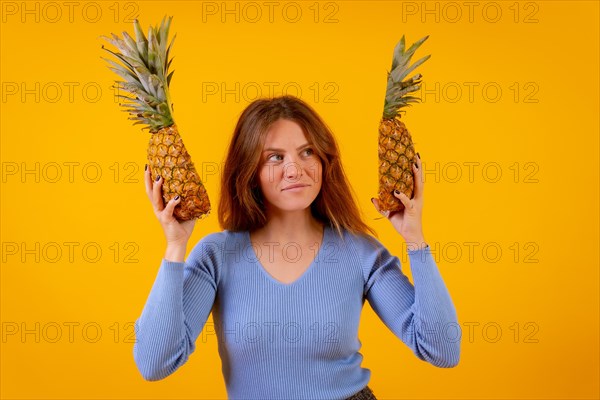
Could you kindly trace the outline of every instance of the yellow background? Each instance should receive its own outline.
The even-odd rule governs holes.
[[[174,16],[172,31],[177,33],[172,89],[176,119],[195,164],[211,168],[220,163],[236,120],[258,85],[266,96],[269,85],[301,87],[301,97],[310,102],[334,130],[342,151],[344,165],[365,216],[386,246],[403,261],[403,270],[411,276],[402,240],[387,221],[379,218],[369,200],[377,191],[377,130],[393,48],[403,33],[409,42],[431,35],[415,56],[433,55],[420,69],[430,93],[404,116],[426,168],[424,229],[455,304],[463,333],[460,365],[453,369],[439,369],[417,359],[366,305],[360,328],[364,366],[372,370],[371,386],[379,398],[460,399],[490,398],[586,399],[599,398],[598,199],[598,89],[599,9],[596,1],[477,2],[472,17],[463,2],[296,2],[303,14],[298,22],[289,22],[294,10],[287,2],[277,2],[272,22],[262,1],[262,15],[257,21],[247,3],[237,3],[239,19],[236,23],[235,2],[226,3],[234,12],[221,21],[222,2],[101,2],[77,2],[71,17],[62,1],[60,17],[48,2],[2,2],[1,49],[2,266],[1,271],[1,397],[10,399],[89,398],[147,399],[226,398],[214,334],[201,337],[188,363],[168,379],[153,383],[144,381],[134,365],[130,324],[140,315],[164,252],[164,238],[145,195],[142,177],[148,134],[131,125],[115,102],[110,87],[115,75],[103,63],[100,36],[133,30],[126,17],[135,11],[144,26],[158,22],[166,14]],[[203,176],[215,211],[195,227],[192,243],[217,229],[218,174]],[[231,89],[241,97],[209,95],[202,88],[216,84]],[[39,183],[34,172],[21,177],[22,169],[34,169],[39,162]],[[216,15],[203,14],[203,7],[217,7]],[[502,13],[498,22],[491,22],[498,7]],[[103,251],[97,262],[92,262],[97,248]],[[492,260],[498,247],[503,253],[498,261]],[[492,101],[499,86],[503,96]],[[21,86],[33,92],[22,97]],[[467,166],[474,165],[472,180]],[[493,181],[498,168],[502,178]]]

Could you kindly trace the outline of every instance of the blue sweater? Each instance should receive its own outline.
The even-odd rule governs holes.
[[[420,250],[408,250],[414,286],[402,272],[400,262],[375,237],[371,243],[365,235],[355,235],[343,230],[343,239],[330,227],[326,225],[322,244],[309,268],[294,282],[286,285],[272,277],[259,262],[248,232],[224,231],[207,235],[193,248],[185,262],[171,262],[163,259],[155,281],[141,315],[135,322],[137,340],[133,347],[134,359],[143,377],[150,381],[163,380],[184,364],[195,349],[195,343],[212,311],[227,392],[229,399],[344,399],[359,391],[369,383],[371,371],[361,367],[360,341],[358,337],[359,320],[365,299],[388,328],[412,350],[417,357],[438,367],[452,367],[458,364],[460,352],[460,335],[454,306],[428,246]],[[291,258],[296,249],[287,250]],[[275,249],[281,251],[284,244]]]

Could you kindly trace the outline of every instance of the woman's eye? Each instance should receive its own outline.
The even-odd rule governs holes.
[[[268,161],[282,161],[283,159],[283,155],[276,153],[270,154],[267,158]],[[305,155],[307,156],[311,156],[314,154],[314,150],[310,148],[308,148],[304,150]]]

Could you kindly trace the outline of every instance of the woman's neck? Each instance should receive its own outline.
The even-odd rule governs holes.
[[[253,232],[253,235],[260,238],[265,241],[291,242],[302,243],[313,243],[316,237],[320,239],[324,228],[323,223],[317,220],[309,210],[294,212],[286,212],[270,215],[265,226]]]

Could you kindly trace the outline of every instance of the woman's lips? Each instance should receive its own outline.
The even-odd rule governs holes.
[[[302,189],[308,186],[309,185],[302,184],[300,185],[291,185],[281,190],[286,191],[297,191]]]

